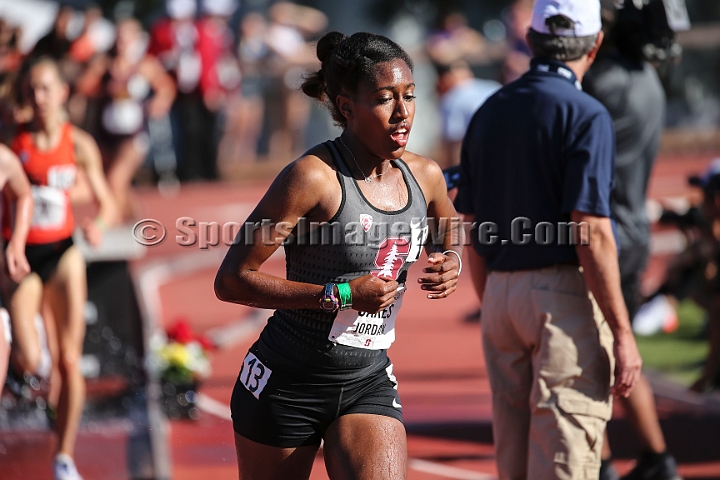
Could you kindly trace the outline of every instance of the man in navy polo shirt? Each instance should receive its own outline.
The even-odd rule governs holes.
[[[567,479],[598,478],[603,432],[611,413],[611,395],[627,396],[638,378],[641,363],[620,289],[616,242],[609,213],[615,150],[612,120],[604,106],[581,90],[580,81],[592,63],[602,40],[599,0],[536,0],[527,38],[534,55],[530,71],[489,98],[473,118],[463,143],[461,158],[461,182],[455,203],[457,210],[479,225],[469,252],[474,284],[483,304],[482,334],[485,357],[493,396],[493,426],[499,478]]]

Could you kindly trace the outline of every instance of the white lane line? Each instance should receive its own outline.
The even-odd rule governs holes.
[[[257,205],[256,203],[244,202],[228,204],[217,206],[208,206],[196,207],[192,212],[192,217],[199,222],[202,221],[224,223],[230,221],[234,221],[242,224]]]
[[[267,318],[271,315],[271,311],[262,309],[254,309],[250,314],[244,317],[223,325],[215,327],[207,331],[206,334],[219,349],[229,348],[245,340],[249,337],[253,336],[265,325]]]
[[[202,393],[197,393],[196,403],[197,409],[216,416],[224,420],[232,421],[231,411],[229,406]]]
[[[160,293],[160,287],[168,282],[204,269],[217,268],[220,264],[224,256],[224,251],[217,250],[190,253],[176,256],[169,259],[161,259],[144,265],[135,276],[136,290],[142,315],[147,321],[148,333],[153,334],[163,331],[162,318],[163,314]]]
[[[497,477],[491,475],[441,464],[418,459],[408,459],[408,467],[415,470],[437,475],[443,477],[461,480],[497,480]]]

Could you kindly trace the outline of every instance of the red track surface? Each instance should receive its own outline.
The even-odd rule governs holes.
[[[412,277],[397,328],[397,340],[389,352],[399,381],[405,421],[409,431],[409,458],[414,459],[408,477],[413,480],[452,478],[486,478],[482,474],[494,476],[495,470],[490,428],[491,406],[477,323],[465,322],[464,317],[476,308],[476,300],[467,275],[457,291],[450,299],[431,301],[425,298]],[[179,247],[175,241],[175,220],[183,215],[193,217],[199,222],[242,222],[268,186],[264,184],[198,185],[185,187],[177,198],[162,198],[153,189],[139,192],[144,217],[155,218],[168,227],[168,237],[162,245],[148,248],[146,257],[138,262],[169,260],[199,249],[195,247]],[[237,478],[231,422],[204,412],[199,421],[172,421],[170,434],[173,476],[176,480],[207,478],[218,480]],[[215,266],[174,278],[160,288],[163,321],[167,323],[181,316],[187,318],[198,332],[202,332],[237,321],[251,313],[249,308],[219,302],[212,293]],[[51,440],[49,434],[34,433],[15,437],[0,437],[0,479],[5,480],[50,479]],[[126,446],[121,427],[102,433],[84,429],[77,445],[77,465],[87,480],[126,478]],[[226,406],[245,351],[257,336],[258,330],[242,341],[212,354],[213,375],[202,385],[201,392]],[[650,189],[651,196],[682,196],[688,193],[685,176],[702,170],[710,158],[658,162]],[[720,460],[719,456],[681,463],[681,474],[687,478],[720,478]],[[284,275],[283,258],[273,257],[264,267],[268,272]],[[325,470],[319,455],[311,479],[327,479]],[[711,438],[686,438],[687,442],[720,442],[718,434]],[[631,460],[616,463],[622,473],[632,467]],[[427,466],[447,469],[435,474],[424,471]],[[209,248],[208,255],[214,250],[227,248],[222,246]],[[661,272],[659,261],[653,271]],[[672,417],[673,411],[662,413]]]

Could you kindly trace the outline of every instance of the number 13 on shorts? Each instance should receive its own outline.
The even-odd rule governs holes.
[[[254,354],[249,352],[245,358],[239,376],[241,382],[248,391],[254,396],[259,399],[259,396],[265,387],[271,375],[272,371],[262,363],[260,361]]]

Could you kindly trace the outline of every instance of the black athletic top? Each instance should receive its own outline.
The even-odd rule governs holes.
[[[301,219],[293,232],[292,241],[285,245],[287,280],[316,284],[346,282],[369,273],[393,277],[404,287],[407,270],[419,257],[427,235],[427,204],[420,187],[407,166],[401,159],[393,161],[393,166],[401,170],[408,192],[408,203],[398,211],[383,211],[372,206],[363,195],[341,154],[333,142],[328,141],[324,144],[331,154],[342,190],[342,201],[337,213],[327,222],[318,225]],[[310,370],[325,374],[356,376],[358,372],[387,362],[386,350],[395,338],[394,323],[403,298],[401,292],[394,304],[377,314],[367,314],[352,309],[330,314],[319,309],[277,310],[269,320],[256,345],[258,356],[276,368]]]
[[[635,62],[618,55],[606,55],[597,59],[582,81],[587,92],[599,100],[610,111],[616,134],[616,146],[617,156],[614,174],[615,187],[611,199],[611,208],[618,225],[618,233],[621,249],[638,245],[649,246],[650,224],[646,211],[646,193],[651,170],[660,145],[660,138],[664,127],[665,113],[665,93],[654,68],[647,62]]]

